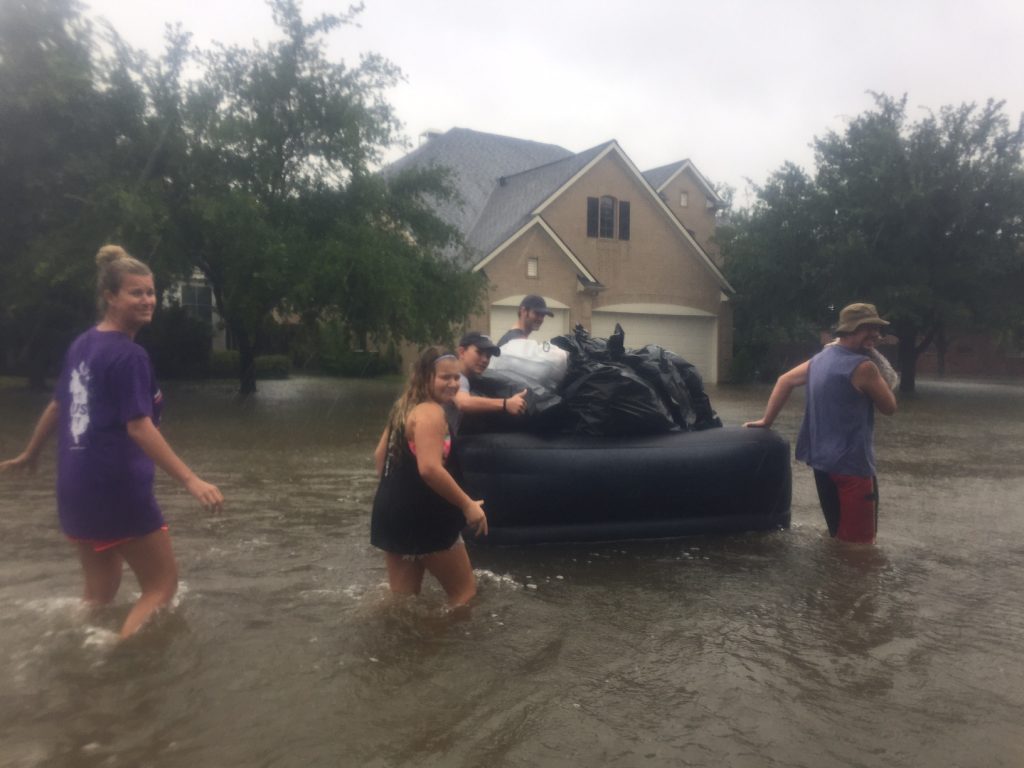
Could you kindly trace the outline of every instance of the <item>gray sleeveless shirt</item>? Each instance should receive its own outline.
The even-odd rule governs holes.
[[[816,469],[836,474],[866,477],[875,475],[873,439],[874,405],[868,397],[854,388],[851,379],[855,368],[869,358],[865,355],[837,345],[829,345],[811,359],[806,388],[806,408],[796,447],[796,458]]]

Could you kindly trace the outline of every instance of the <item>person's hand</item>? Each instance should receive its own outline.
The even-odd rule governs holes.
[[[23,452],[23,453],[12,459],[0,462],[0,473],[11,471],[26,471],[30,473],[35,473],[37,469],[37,456]]]
[[[753,428],[770,428],[770,424],[766,423],[767,422],[763,419],[764,418],[744,423],[742,427]]]
[[[470,500],[468,504],[462,509],[468,527],[472,528],[475,536],[486,536],[488,533],[488,525],[486,516],[483,509],[484,500]]]
[[[505,400],[505,410],[512,415],[519,416],[525,414],[527,407],[526,394],[527,396],[527,388],[523,390]]]
[[[222,512],[224,499],[222,494],[216,486],[210,483],[204,481],[197,476],[193,476],[186,483],[186,488],[206,510],[215,513]]]

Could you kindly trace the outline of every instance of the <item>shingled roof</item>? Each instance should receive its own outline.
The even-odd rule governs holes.
[[[561,160],[574,157],[573,153],[563,147],[459,128],[453,128],[446,132],[435,135],[413,151],[385,168],[384,174],[396,173],[408,168],[434,165],[448,167],[453,173],[453,184],[461,200],[439,204],[436,211],[440,217],[457,228],[467,239],[477,226],[491,196],[499,187],[499,180]]]
[[[705,191],[716,203],[720,204],[724,202],[711,183],[692,163],[689,159],[685,159],[646,171],[642,174],[647,181],[656,191],[660,192],[666,183],[684,170],[690,170],[699,183],[704,187]]]

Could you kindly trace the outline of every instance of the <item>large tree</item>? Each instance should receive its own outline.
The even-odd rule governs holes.
[[[1009,328],[1021,321],[1020,296],[1024,271],[1024,118],[1012,127],[1000,102],[945,107],[912,123],[907,116],[907,99],[875,94],[875,107],[851,120],[843,133],[831,132],[814,141],[816,174],[812,177],[787,164],[757,190],[757,200],[752,209],[737,216],[722,238],[728,273],[738,291],[737,324],[739,342],[764,343],[763,330],[823,327],[837,308],[853,300],[872,299],[893,321],[892,331],[898,338],[903,391],[914,390],[917,356],[952,326]]]
[[[401,75],[391,64],[372,54],[353,67],[326,58],[325,37],[340,25],[351,22],[359,8],[305,22],[295,0],[270,0],[281,38],[265,45],[194,50],[189,36],[176,27],[169,32],[166,53],[154,60],[134,51],[110,29],[102,46],[74,0],[14,0],[0,5],[0,198],[5,257],[1,263],[4,339],[17,336],[10,348],[37,351],[36,380],[51,366],[72,332],[87,324],[90,314],[92,264],[88,257],[102,241],[117,240],[155,267],[160,285],[198,269],[211,284],[216,303],[241,353],[240,390],[253,392],[260,330],[275,317],[329,318],[364,345],[370,340],[439,341],[475,306],[482,285],[455,267],[441,255],[456,243],[457,233],[438,218],[426,201],[452,195],[443,172],[412,173],[386,178],[374,173],[385,149],[400,140],[399,125],[383,94]]]
[[[442,197],[452,194],[441,173],[405,175],[387,181],[373,172],[386,148],[398,141],[398,124],[382,93],[400,77],[392,64],[376,56],[365,56],[356,67],[328,60],[324,51],[325,35],[340,25],[349,23],[358,9],[305,22],[295,0],[272,0],[271,5],[282,38],[263,47],[218,47],[203,56],[204,78],[189,85],[180,102],[186,153],[171,208],[190,258],[211,283],[219,312],[225,319],[240,350],[242,394],[255,391],[254,362],[258,330],[274,312],[341,319],[362,345],[370,335],[380,339],[406,338],[418,341],[441,338],[474,306],[480,286],[440,256],[458,235],[443,224],[426,204],[427,196]]]

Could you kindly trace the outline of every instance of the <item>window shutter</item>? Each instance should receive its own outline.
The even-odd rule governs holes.
[[[627,242],[630,238],[630,203],[627,201],[620,201],[619,206],[619,239]]]
[[[587,237],[597,237],[598,233],[598,220],[599,202],[597,197],[587,197]]]

